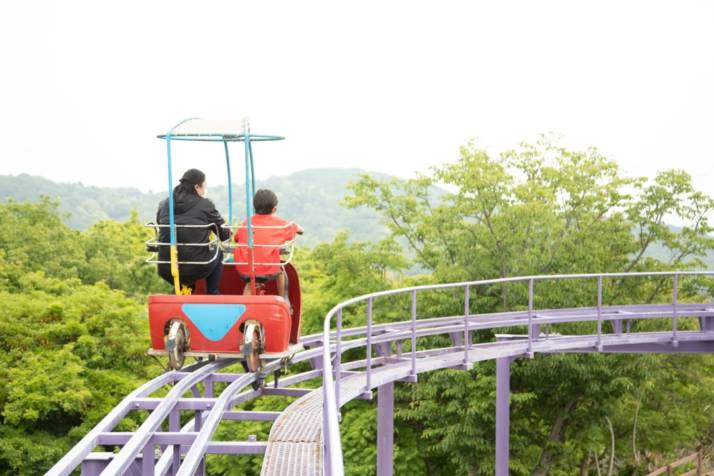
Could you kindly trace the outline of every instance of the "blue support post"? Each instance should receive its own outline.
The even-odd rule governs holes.
[[[232,183],[231,169],[230,164],[230,159],[229,155],[228,142],[223,140],[226,162],[227,173],[228,203],[228,224],[229,226],[233,224],[233,211],[232,213],[233,206]]]

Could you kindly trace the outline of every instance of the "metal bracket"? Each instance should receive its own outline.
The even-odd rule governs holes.
[[[418,381],[418,376],[419,375],[415,374],[413,375],[409,375],[403,378],[395,380],[397,381],[395,382],[415,383],[419,382]]]
[[[363,400],[369,400],[369,401],[373,400],[374,396],[372,391],[365,391],[361,393],[360,393],[357,398]]]

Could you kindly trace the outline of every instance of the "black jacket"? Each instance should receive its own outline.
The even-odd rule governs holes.
[[[223,240],[230,238],[230,231],[221,227],[225,222],[210,199],[203,198],[196,194],[174,193],[174,224],[179,225],[214,225],[206,228],[176,228],[177,243],[208,243],[211,230]],[[212,246],[182,246],[178,245],[178,261],[183,262],[212,262],[199,265],[191,265],[183,264],[179,265],[180,282],[192,284],[210,274],[216,264],[212,259],[216,256],[216,248]],[[168,198],[159,203],[156,219],[157,223],[163,225],[169,225],[169,209]],[[173,282],[169,264],[158,264],[158,274],[168,282]],[[159,245],[159,261],[170,261],[170,245]],[[159,243],[170,243],[170,227],[160,227],[159,232]]]

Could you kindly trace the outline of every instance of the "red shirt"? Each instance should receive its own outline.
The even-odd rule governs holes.
[[[254,246],[253,250],[255,275],[268,275],[277,273],[281,271],[280,262],[280,247],[286,242],[294,239],[298,230],[298,225],[287,221],[274,214],[265,215],[257,214],[251,217],[254,245],[275,245],[271,247]],[[234,257],[235,263],[249,263],[249,248],[245,246],[235,247]],[[245,220],[234,236],[236,241],[239,245],[248,245],[248,232]],[[246,264],[237,264],[239,273],[246,276],[250,274],[250,266]],[[273,228],[259,228],[261,227],[275,227]]]

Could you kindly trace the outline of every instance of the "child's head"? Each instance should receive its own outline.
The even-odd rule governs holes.
[[[260,189],[255,193],[254,200],[254,208],[256,214],[264,215],[268,215],[273,213],[278,204],[278,199],[275,193],[270,190],[266,189]]]

